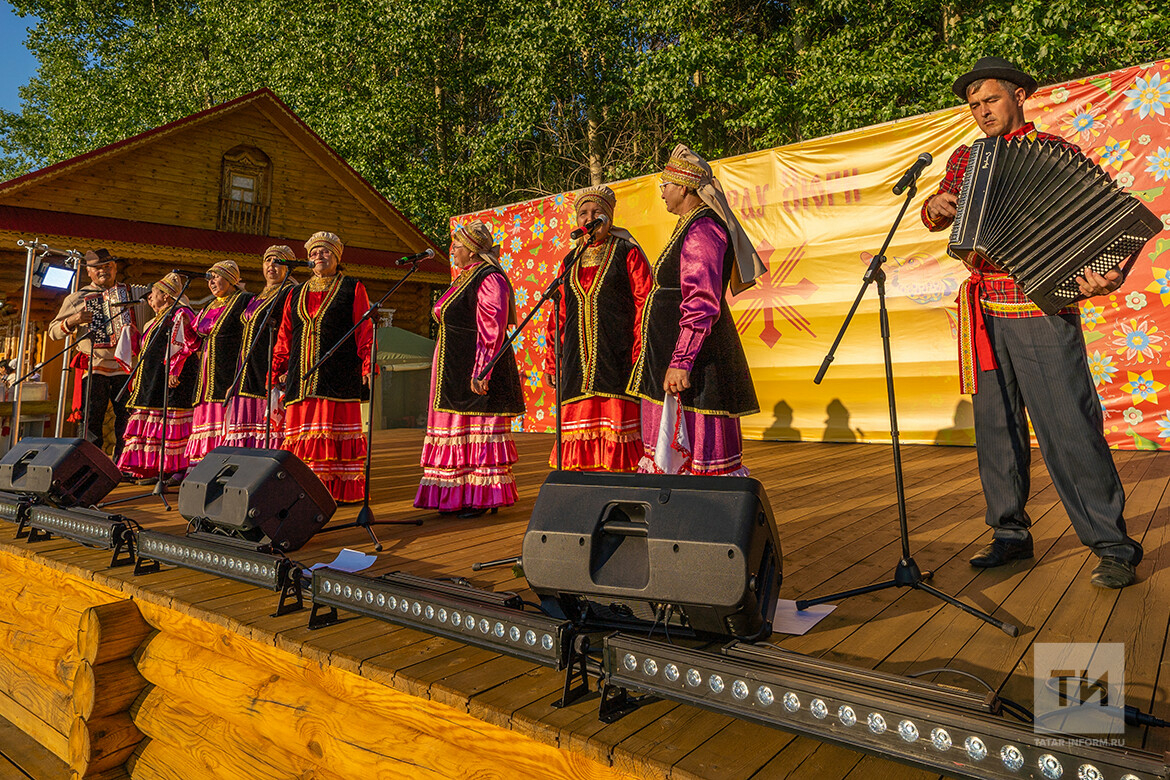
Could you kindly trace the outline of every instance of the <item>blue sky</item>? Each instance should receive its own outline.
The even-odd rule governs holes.
[[[36,24],[37,19],[33,17],[20,18],[13,12],[12,7],[6,0],[0,0],[0,75],[0,108],[12,111],[18,111],[20,107],[18,89],[27,83],[36,72],[37,62],[25,45],[27,37],[27,27]]]

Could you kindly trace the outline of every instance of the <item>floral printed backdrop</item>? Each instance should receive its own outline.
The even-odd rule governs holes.
[[[1102,401],[1110,443],[1121,448],[1160,449],[1170,438],[1170,393],[1164,392],[1170,382],[1170,344],[1166,335],[1170,325],[1170,195],[1166,191],[1170,181],[1170,71],[1165,61],[1091,78],[1051,90],[1036,124],[1078,143],[1087,155],[1112,174],[1120,185],[1147,204],[1162,219],[1164,231],[1148,243],[1125,285],[1114,295],[1081,303],[1081,316],[1092,375]]]
[[[947,233],[928,233],[917,219],[917,209],[943,176],[943,162],[957,145],[979,136],[964,106],[712,163],[741,221],[770,270],[755,288],[729,300],[752,370],[762,411],[742,421],[746,437],[838,441],[889,441],[889,428],[875,298],[871,289],[858,312],[822,385],[811,381],[858,290],[864,268],[881,243],[901,203],[889,189],[920,151],[931,151],[936,161],[922,178],[919,193],[888,250],[886,267],[901,439],[905,442],[972,443],[970,400],[958,393],[954,297],[965,270],[946,254]],[[1027,102],[1027,115],[1039,128],[1070,139],[1161,218],[1166,229],[1147,244],[1122,290],[1080,304],[1091,372],[1104,410],[1107,439],[1114,448],[1159,448],[1170,442],[1170,165],[1170,61],[1159,61],[1043,88]],[[492,226],[502,249],[501,260],[514,285],[521,319],[534,307],[569,248],[568,234],[575,226],[571,192],[455,217],[451,226],[479,218]],[[659,201],[655,175],[611,184],[619,198],[615,223],[631,230],[653,262],[675,222]],[[551,431],[553,394],[540,374],[549,302],[518,340],[517,360],[524,381],[528,413],[514,422],[516,430]]]
[[[576,227],[572,194],[562,193],[549,197],[463,216],[452,220],[452,227],[478,218],[491,226],[501,250],[500,262],[513,284],[518,317],[523,320],[538,303],[547,287],[557,274],[560,262],[570,249],[569,233]],[[513,420],[513,430],[551,432],[554,422],[554,391],[543,382],[543,357],[546,347],[546,330],[553,303],[549,299],[514,342],[528,413]]]

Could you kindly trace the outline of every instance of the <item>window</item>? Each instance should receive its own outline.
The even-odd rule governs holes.
[[[268,234],[271,190],[271,166],[268,156],[256,147],[238,146],[223,154],[222,177],[217,226],[219,230],[264,235]]]

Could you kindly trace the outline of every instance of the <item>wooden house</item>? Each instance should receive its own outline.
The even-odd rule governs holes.
[[[433,248],[436,252],[384,306],[395,311],[393,325],[422,335],[430,334],[429,310],[436,293],[451,282],[445,249],[435,245],[267,88],[229,102],[0,184],[0,354],[15,355],[27,254],[16,242],[36,238],[56,249],[84,251],[101,247],[126,260],[121,276],[126,281],[148,285],[175,267],[201,273],[219,260],[236,260],[250,289],[262,288],[261,257],[268,245],[287,244],[303,257],[305,239],[318,229],[338,233],[345,245],[342,261],[347,273],[362,279],[374,301],[406,273],[393,262],[401,256]],[[44,338],[44,331],[66,293],[40,287],[33,291],[28,359],[43,359],[61,346]],[[198,279],[192,286],[192,298],[208,295]],[[54,394],[57,372],[51,365],[45,374]]]

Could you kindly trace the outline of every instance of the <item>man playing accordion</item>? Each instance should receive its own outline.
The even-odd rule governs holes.
[[[1026,297],[1011,277],[992,263],[977,258],[959,297],[962,392],[972,393],[979,473],[987,505],[986,521],[993,530],[993,541],[971,559],[971,565],[985,569],[1034,556],[1029,517],[1025,510],[1030,480],[1029,416],[1049,473],[1080,540],[1101,559],[1092,574],[1093,585],[1118,589],[1133,584],[1143,554],[1142,545],[1128,536],[1123,515],[1125,494],[1103,433],[1103,415],[1090,375],[1076,305],[1047,316]],[[1024,116],[1024,101],[1037,87],[1036,80],[1001,58],[985,57],[953,84],[955,95],[967,102],[977,126],[987,137],[1028,138],[1080,150],[1060,137],[1038,131]],[[968,164],[968,147],[960,146],[950,157],[940,189],[923,203],[922,220],[932,232],[947,229],[956,216],[957,198]],[[1083,297],[1106,294],[1120,287],[1125,275],[1116,268],[1101,275],[1087,268],[1076,281]]]
[[[75,344],[76,353],[70,364],[75,371],[72,421],[85,418],[83,405],[88,397],[87,430],[81,435],[103,448],[103,429],[107,406],[113,405],[115,444],[113,458],[116,463],[122,451],[124,433],[129,417],[126,397],[119,395],[127,379],[139,346],[139,332],[132,305],[116,305],[133,302],[145,288],[133,288],[118,281],[118,260],[104,248],[85,253],[85,268],[92,282],[66,297],[49,328],[49,336],[54,339],[77,338],[86,334],[96,321],[99,332],[94,340],[84,338]],[[92,387],[88,389],[89,362],[92,358]]]

